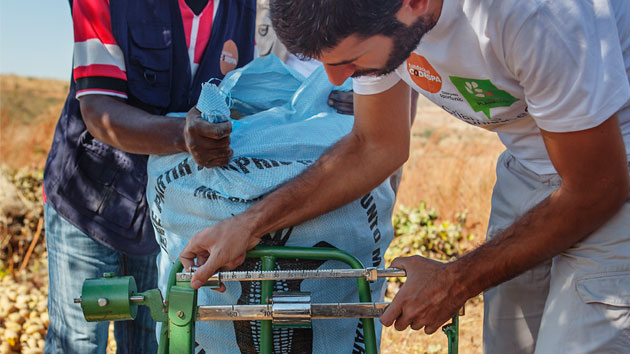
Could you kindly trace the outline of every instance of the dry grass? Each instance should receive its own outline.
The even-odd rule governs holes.
[[[29,167],[35,167],[40,168],[44,166],[46,156],[50,147],[56,123],[68,90],[68,84],[62,81],[27,78],[10,75],[0,75],[0,164],[7,165],[12,168]]]
[[[456,213],[467,212],[466,231],[476,235],[474,245],[483,242],[489,214],[492,189],[496,178],[494,168],[497,157],[503,151],[503,147],[495,134],[466,124],[452,117],[438,107],[421,97],[412,133],[410,158],[404,166],[403,177],[396,205],[416,206],[421,201],[426,201],[428,206],[436,210],[441,219],[453,220]],[[417,353],[447,353],[448,349],[446,337],[441,331],[429,336],[424,333],[410,330],[399,332],[391,328],[384,328],[381,346],[382,354]],[[459,353],[481,353],[483,307],[480,296],[467,302],[465,316],[460,318]]]
[[[496,178],[494,170],[496,159],[504,149],[495,134],[466,124],[454,118],[436,106],[421,97],[412,133],[410,157],[405,165],[397,205],[415,206],[424,199],[431,208],[436,209],[441,218],[453,219],[456,213],[467,212],[469,230],[477,235],[484,235],[490,208],[491,191]]]

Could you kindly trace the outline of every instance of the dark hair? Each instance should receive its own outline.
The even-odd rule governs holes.
[[[366,38],[379,34],[390,36],[404,24],[397,20],[396,15],[402,4],[402,0],[270,0],[270,14],[273,27],[278,37],[291,53],[304,57],[317,57],[326,49],[334,48],[339,42],[353,34],[357,35],[361,38]]]

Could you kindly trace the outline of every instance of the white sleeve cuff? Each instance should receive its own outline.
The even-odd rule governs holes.
[[[353,91],[357,94],[364,95],[368,95],[377,94],[386,91],[391,88],[400,81],[400,77],[395,71],[388,74],[381,76],[376,77],[374,76],[366,76],[355,78],[353,78]]]
[[[111,96],[120,98],[124,99],[128,99],[128,97],[126,93],[111,90],[101,89],[86,89],[84,90],[76,91],[75,98],[78,99],[83,96],[90,95],[100,95]]]

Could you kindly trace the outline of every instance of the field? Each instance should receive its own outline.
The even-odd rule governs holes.
[[[45,230],[42,230],[41,201],[41,172],[52,138],[52,134],[68,88],[65,82],[0,75],[0,183],[0,354],[16,352],[39,353],[48,320],[45,310],[47,289],[46,255],[44,245]],[[481,129],[470,127],[458,121],[427,101],[421,98],[412,132],[410,160],[405,165],[397,203],[397,210],[407,207],[415,207],[425,201],[427,208],[435,210],[435,225],[447,223],[460,225],[458,233],[472,236],[456,241],[463,249],[469,249],[482,242],[488,218],[491,191],[495,176],[494,163],[502,148],[496,136]],[[383,354],[406,353],[447,353],[446,336],[440,332],[430,336],[410,330],[399,332],[387,327],[384,332],[381,348]],[[481,326],[483,305],[480,296],[468,301],[465,316],[461,317],[460,330],[460,353],[481,353]],[[11,194],[9,184],[17,186],[15,194]],[[407,254],[417,251],[406,249]],[[108,351],[113,353],[113,344]]]
[[[0,163],[13,168],[31,167],[43,168],[56,123],[68,90],[68,86],[66,82],[2,75],[0,79]]]

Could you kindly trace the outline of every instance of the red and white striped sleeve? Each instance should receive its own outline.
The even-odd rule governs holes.
[[[73,0],[73,9],[74,43],[73,73],[77,88],[76,97],[91,94],[99,94],[127,98],[127,80],[124,56],[112,33],[109,0]]]

